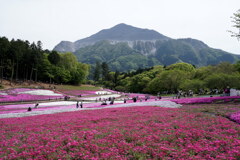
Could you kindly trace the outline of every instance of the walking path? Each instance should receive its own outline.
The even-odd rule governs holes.
[[[96,107],[91,106],[84,108],[79,108],[73,107],[76,105],[71,106],[67,108],[57,109],[56,108],[45,110],[33,110],[28,112],[12,113],[4,114],[0,114],[0,118],[4,118],[21,117],[30,116],[46,114],[50,114],[64,112],[76,111],[85,110],[91,110],[109,108],[127,107],[144,106],[155,106],[171,108],[179,108],[181,105],[174,102],[168,101],[152,101],[148,102],[140,102],[134,103],[118,104],[102,106],[100,104],[96,104]],[[44,103],[45,105],[47,104],[45,103]],[[41,107],[41,104],[40,105]]]

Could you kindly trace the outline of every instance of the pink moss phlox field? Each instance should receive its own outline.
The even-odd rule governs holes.
[[[153,96],[148,94],[134,93],[126,93],[124,94],[131,98],[136,97],[138,97],[140,99],[145,99],[146,97],[153,98],[153,99],[157,97],[155,96]]]
[[[174,99],[170,99],[171,101],[181,104],[187,104],[202,103],[212,103],[213,101],[220,100],[226,101],[226,102],[231,100],[232,99],[240,99],[240,96],[227,96],[223,97],[205,97],[189,98]]]
[[[181,108],[177,109],[145,106],[146,107],[139,107],[119,108],[89,111],[80,111],[54,114],[50,115],[42,115],[30,117],[0,119],[1,130],[0,133],[0,159],[8,160],[11,159],[240,159],[240,129],[239,125],[225,118],[218,116],[212,116],[200,113],[189,112]]]
[[[240,124],[240,112],[237,112],[232,114],[229,116],[230,119]]]
[[[95,95],[97,91],[91,90],[61,90],[62,93],[76,96],[81,96],[79,95],[84,96]]]
[[[0,102],[6,102],[23,101],[29,101],[40,100],[53,99],[57,99],[65,97],[63,96],[65,95],[60,96],[46,95],[39,95],[25,94],[20,92],[30,91],[37,90],[39,89],[20,88],[14,88],[16,89],[11,89],[0,91]],[[56,93],[59,93],[55,91],[53,91]]]

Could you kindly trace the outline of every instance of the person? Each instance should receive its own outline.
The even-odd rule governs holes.
[[[127,100],[124,98],[124,102],[125,104]]]
[[[147,95],[146,97],[145,95],[145,101],[149,100],[148,99]]]
[[[103,101],[101,105],[107,105],[107,102],[105,101]]]
[[[80,107],[81,108],[83,108],[83,102],[81,100]]]
[[[113,98],[115,97],[111,98],[110,104],[114,104],[114,102],[115,98]]]
[[[36,103],[34,108],[38,108],[39,104],[37,103]]]
[[[231,87],[227,86],[227,89],[226,94],[227,92],[226,96],[230,96],[230,88]]]
[[[137,100],[137,98],[135,97],[133,97],[133,102],[136,102]]]
[[[77,101],[76,108],[79,108],[79,101]]]
[[[32,111],[32,108],[30,106],[27,111]]]

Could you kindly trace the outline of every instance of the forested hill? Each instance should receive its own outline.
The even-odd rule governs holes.
[[[227,61],[228,62],[233,63],[240,59],[240,56],[228,53],[224,51],[218,49],[214,49],[209,47],[201,41],[190,39],[182,39],[174,40],[172,39],[167,41],[145,42],[135,42],[132,47],[127,43],[122,42],[122,43],[111,44],[109,41],[101,41],[94,44],[94,45],[81,48],[77,52],[73,53],[79,58],[77,59],[81,62],[94,65],[97,61],[100,62],[107,62],[111,70],[115,71],[117,70],[122,72],[123,71],[135,70],[139,68],[146,68],[151,67],[157,65],[170,65],[175,63],[184,62],[192,64],[198,67],[203,66],[209,65],[216,64]],[[142,52],[147,52],[150,54],[145,54]],[[150,51],[155,50],[155,53]]]
[[[196,66],[203,66],[215,64],[225,61],[233,63],[240,59],[240,56],[229,53],[219,49],[212,48],[203,42],[198,40],[189,38],[183,39],[172,39],[153,30],[139,28],[124,24],[120,24],[108,29],[103,30],[87,38],[82,39],[75,42],[64,41],[59,44],[53,49],[60,52],[71,51],[77,56],[79,61],[93,65],[97,62],[107,62],[111,70],[125,71],[134,70],[141,68],[151,67],[155,65],[168,65],[180,62],[184,62],[192,64]]]

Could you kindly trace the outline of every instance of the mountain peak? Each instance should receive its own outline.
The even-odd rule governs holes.
[[[74,43],[74,51],[86,46],[92,45],[99,41],[106,40],[115,42],[119,42],[128,41],[126,42],[133,41],[146,41],[165,40],[169,40],[170,38],[165,36],[161,34],[156,31],[147,29],[138,28],[124,23],[120,23],[108,29],[104,29],[93,35],[89,37],[82,39],[78,40],[75,42]],[[61,48],[63,52],[63,49],[65,47],[59,47],[60,44],[53,49],[59,51],[58,48]],[[71,48],[73,48],[72,45]]]
[[[131,26],[124,23],[120,23],[111,28],[118,27],[127,27]]]
[[[169,39],[169,38],[153,30],[145,29],[134,27],[133,26],[122,23],[119,24],[109,29],[105,29],[89,37],[89,38],[97,40],[109,40],[124,41],[128,41],[145,40],[164,40]]]

